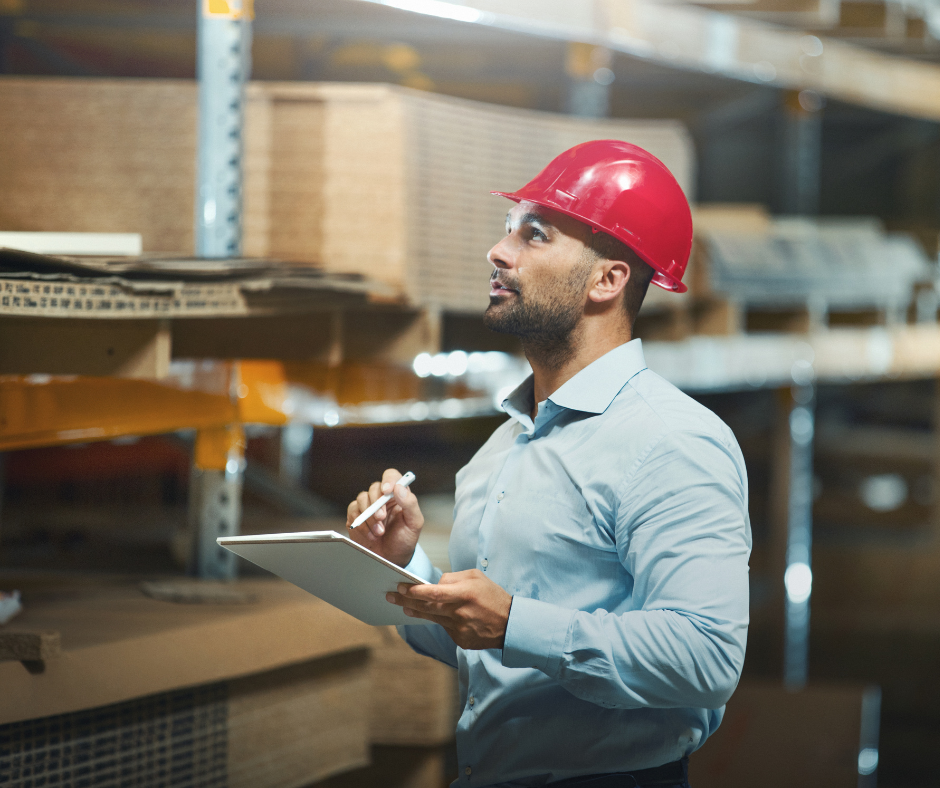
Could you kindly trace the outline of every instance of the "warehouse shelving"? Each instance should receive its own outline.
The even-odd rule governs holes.
[[[311,309],[301,316],[231,314],[210,318],[176,315],[108,329],[129,342],[125,362],[143,345],[153,352],[137,366],[100,358],[98,368],[89,367],[89,347],[108,352],[102,337],[78,343],[75,322],[37,316],[29,329],[42,328],[62,349],[81,344],[87,348],[72,370],[0,365],[10,375],[0,378],[0,448],[8,449],[195,430],[194,457],[197,474],[207,470],[215,481],[202,489],[206,542],[210,545],[220,521],[230,531],[238,528],[237,504],[246,425],[332,427],[495,414],[496,394],[518,379],[524,365],[515,362],[470,386],[461,374],[422,379],[406,368],[418,354],[443,352],[441,304],[420,305],[387,295],[341,307]],[[456,25],[489,44],[552,42],[570,54],[579,44],[614,52],[649,79],[641,114],[659,111],[651,96],[665,86],[670,117],[692,118],[708,104],[726,103],[702,123],[762,112],[779,104],[776,89],[785,88],[790,119],[805,120],[813,114],[802,106],[799,91],[919,118],[940,119],[940,67],[848,44],[817,15],[812,27],[789,29],[773,26],[764,1],[732,10],[634,0],[577,4],[550,1],[539,6],[537,17],[526,2],[365,2],[323,3],[318,18],[300,18],[294,5],[272,2],[253,26],[260,37],[369,34],[379,38],[435,35]],[[808,533],[792,526],[809,517],[814,389],[820,385],[937,378],[940,374],[940,329],[932,319],[910,324],[894,315],[886,325],[825,329],[808,314],[800,333],[730,333],[705,336],[685,327],[675,331],[675,341],[644,341],[649,367],[693,394],[776,391],[780,428],[773,445],[774,504],[771,564],[780,611],[786,605],[785,570],[790,537],[809,553]],[[19,16],[35,30],[161,29],[189,34],[195,19],[166,9],[127,18],[45,11],[34,3]],[[57,674],[64,687],[80,675],[71,671],[68,628],[48,620],[65,635],[66,651],[45,661],[46,674],[28,673],[17,662],[0,664],[22,693]],[[275,101],[296,102],[319,91],[343,93],[345,88],[254,85],[248,98],[267,108],[255,117],[270,123]],[[788,678],[795,687],[805,681],[806,625],[793,627]],[[224,612],[230,646],[256,641],[253,613],[236,619],[234,610]],[[258,662],[194,677],[194,683],[266,669],[276,664]],[[284,176],[271,166],[270,148],[254,149],[255,177]],[[165,203],[184,218],[173,226],[188,233],[190,204],[177,198]],[[401,103],[422,102],[418,95],[383,87],[374,93]],[[269,243],[260,193],[252,233]],[[389,744],[441,742],[446,720],[431,735]],[[189,119],[195,102],[175,97],[180,118]],[[125,589],[137,612],[152,603]],[[202,570],[223,575],[232,570],[210,560]],[[383,185],[406,196],[394,171]],[[120,651],[123,635],[114,639],[114,652],[99,651],[102,662]],[[843,704],[854,713],[858,694],[847,693]],[[179,182],[189,191],[190,173],[184,170]],[[442,115],[465,110],[455,101]],[[449,677],[442,676],[440,696],[446,695]],[[323,635],[320,618],[308,628]],[[405,75],[418,85],[420,73]],[[387,729],[403,731],[400,720]],[[209,655],[224,664],[226,654]]]

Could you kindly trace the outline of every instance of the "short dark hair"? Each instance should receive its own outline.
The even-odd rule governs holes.
[[[609,260],[622,260],[630,266],[630,277],[624,291],[623,306],[631,326],[634,324],[655,272],[653,268],[639,257],[632,249],[621,241],[603,232],[593,233],[591,248],[597,258],[601,258]]]

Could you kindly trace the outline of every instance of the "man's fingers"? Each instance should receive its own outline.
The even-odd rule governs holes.
[[[358,494],[356,501],[360,513],[366,510],[371,503],[368,492],[363,491]]]
[[[370,501],[371,504],[377,501],[385,493],[381,490],[383,486],[381,482],[374,482],[370,487],[368,492]],[[375,521],[385,520],[387,515],[387,507],[383,506],[374,513],[372,517]]]
[[[396,484],[404,475],[396,469],[390,468],[383,473],[381,483],[378,483],[377,497],[381,495],[392,494],[394,503],[387,506],[384,518],[389,521],[396,505],[405,525],[413,530],[420,530],[424,522],[416,496],[406,487]]]
[[[456,630],[456,622],[452,617],[427,610],[405,606],[401,603],[405,600],[398,594],[390,593],[386,595],[387,601],[397,604],[403,607],[403,611],[406,616],[430,621],[438,624],[450,633]]]
[[[372,533],[377,536],[381,536],[384,532],[384,525],[376,520],[376,514],[364,521],[366,522],[358,527],[367,526]],[[364,511],[374,502],[370,497],[370,493],[365,491],[358,494],[356,502],[360,513]]]
[[[383,474],[382,480],[373,482],[366,491],[360,492],[347,509],[347,527],[351,526],[353,521],[384,495],[393,494],[392,500],[378,509],[361,525],[363,543],[368,545],[375,539],[381,539],[390,527],[396,529],[402,524],[416,536],[423,524],[423,518],[416,498],[408,489],[395,484],[403,475],[395,469],[387,469]],[[368,533],[368,539],[364,536]]]
[[[398,480],[402,478],[403,474],[396,469],[390,468],[383,473],[381,483],[383,488],[387,485],[391,486],[396,484]],[[391,490],[385,490],[385,492],[389,492]]]
[[[408,488],[395,484],[392,488],[393,500],[400,508],[402,518],[406,525],[415,530],[419,530],[423,526],[424,520],[417,498],[413,492]]]
[[[375,515],[367,520],[366,524],[372,533],[377,537],[381,537],[385,532],[385,526],[381,520],[377,520],[376,517],[382,510],[380,509]]]
[[[404,612],[406,616],[427,620],[440,625],[446,630],[450,632],[455,631],[455,623],[453,619],[446,617],[415,609],[405,608]]]
[[[450,628],[455,627],[457,623],[450,605],[445,603],[414,598],[389,591],[386,595],[386,601],[404,608],[406,614],[416,614],[420,617],[435,621],[438,623],[447,622],[446,626]]]
[[[414,609],[429,610],[431,605],[438,605],[439,603],[430,600],[413,597],[401,592],[401,584],[399,587],[399,593],[389,592],[385,595],[387,601],[400,606]]]
[[[407,598],[419,600],[423,602],[440,602],[449,601],[453,596],[450,589],[441,589],[439,585],[430,583],[420,584],[398,583],[397,590],[400,595]]]
[[[414,598],[432,601],[451,601],[465,598],[473,586],[473,581],[480,580],[491,582],[477,570],[466,570],[460,572],[444,573],[437,584],[428,583],[420,584],[399,583],[397,589],[400,594]]]
[[[441,608],[451,601],[443,595],[436,593],[437,589],[433,584],[418,585],[398,584],[398,593],[390,592],[385,596],[388,600],[405,607],[426,610],[434,608]],[[423,593],[414,593],[414,589],[424,589]]]

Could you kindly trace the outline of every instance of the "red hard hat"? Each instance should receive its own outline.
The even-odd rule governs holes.
[[[529,201],[565,214],[589,225],[594,232],[604,232],[623,242],[656,271],[651,282],[667,290],[684,293],[688,288],[680,282],[687,266],[692,240],[692,219],[688,202],[679,184],[663,163],[643,149],[623,141],[604,140],[582,143],[557,156],[532,181],[514,193],[492,192],[518,202]]]

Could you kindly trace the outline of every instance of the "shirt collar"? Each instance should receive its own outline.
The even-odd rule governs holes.
[[[581,370],[550,396],[548,400],[558,406],[569,409],[598,414],[604,412],[627,382],[636,374],[646,368],[641,339],[635,339],[613,349]],[[530,416],[534,397],[533,379],[531,375],[503,401],[502,408],[531,431],[532,423]]]
[[[534,424],[530,415],[534,398],[534,376],[530,374],[524,381],[503,400],[500,407],[523,426],[530,435],[534,429]]]

